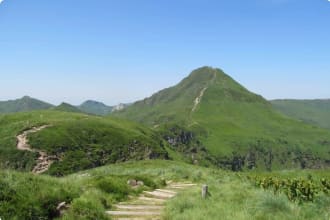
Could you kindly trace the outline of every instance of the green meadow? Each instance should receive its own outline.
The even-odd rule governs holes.
[[[330,197],[321,191],[315,196],[314,201],[298,202],[289,200],[285,193],[280,192],[276,194],[270,189],[264,189],[256,186],[249,176],[258,176],[262,178],[266,175],[287,178],[318,179],[325,178],[329,180],[330,175],[328,170],[319,171],[297,170],[275,172],[271,173],[253,172],[241,172],[235,173],[212,168],[201,167],[179,162],[159,160],[152,160],[148,161],[129,162],[106,166],[80,172],[60,178],[52,177],[45,175],[38,176],[9,170],[0,172],[0,201],[0,218],[5,219],[111,219],[104,212],[110,210],[114,204],[134,198],[144,190],[165,187],[165,181],[195,182],[199,185],[180,192],[176,197],[166,203],[166,208],[163,214],[163,219],[274,219],[329,219]],[[133,178],[143,181],[146,185],[137,189],[130,188],[126,181]],[[62,202],[66,202],[70,206],[61,217],[56,210],[57,205]],[[210,193],[206,199],[201,198],[201,184],[208,184]]]

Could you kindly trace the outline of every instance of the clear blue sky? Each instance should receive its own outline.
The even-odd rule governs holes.
[[[87,99],[95,99],[110,104],[133,101],[148,96],[162,88],[176,84],[192,70],[203,65],[219,67],[250,90],[263,96],[268,99],[281,98],[330,98],[330,2],[326,0],[53,0],[4,0],[0,5],[0,101],[28,95],[56,104],[62,101],[78,104]]]

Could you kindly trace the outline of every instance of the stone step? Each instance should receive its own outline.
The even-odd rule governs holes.
[[[156,203],[164,203],[166,200],[165,199],[153,198],[142,196],[141,195],[138,199],[138,200],[151,202]]]
[[[167,186],[172,187],[184,187],[197,186],[197,184],[189,183],[174,183]]]
[[[170,194],[156,191],[151,192],[147,191],[144,191],[144,194],[150,196],[157,198],[163,199],[167,199],[171,198],[175,196],[174,194]]]
[[[140,197],[136,198],[131,198],[131,200],[126,202],[122,202],[118,204],[113,207],[118,210],[112,211],[105,212],[110,215],[112,219],[123,220],[162,220],[162,212],[165,208],[164,203],[169,199],[176,196],[178,190],[188,188],[186,187],[196,186],[196,184],[186,183],[171,183],[164,189],[157,189],[153,191],[144,191]]]
[[[146,217],[140,218],[142,217],[136,217],[132,216],[130,217],[118,217],[114,219],[117,220],[161,220],[161,218],[159,217]]]
[[[157,189],[154,191],[163,192],[161,193],[166,193],[176,195],[177,193],[177,192],[169,190],[161,189]]]
[[[168,186],[167,189],[176,190],[180,189],[184,189],[188,187],[186,187],[172,186]]]
[[[161,215],[161,211],[106,211],[107,214],[114,216],[134,216],[132,217],[141,216],[159,216]]]
[[[154,210],[161,210],[165,207],[164,206],[156,205],[118,205],[114,206],[118,209],[133,210],[145,210],[149,211]]]

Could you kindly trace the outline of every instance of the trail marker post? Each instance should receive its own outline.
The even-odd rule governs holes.
[[[202,188],[202,198],[205,199],[206,199],[206,198],[208,194],[208,185],[203,185]]]

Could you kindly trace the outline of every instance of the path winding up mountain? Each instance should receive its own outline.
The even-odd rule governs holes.
[[[48,156],[46,152],[40,150],[34,149],[33,150],[29,144],[28,145],[28,140],[27,136],[32,133],[35,133],[44,129],[48,127],[50,127],[50,125],[42,125],[44,126],[37,127],[33,127],[32,129],[24,131],[24,132],[16,137],[17,139],[17,149],[20,150],[33,152],[37,152],[39,155],[36,166],[33,168],[32,172],[38,174],[40,174],[48,170],[50,166],[54,161],[58,159],[56,156]]]
[[[209,86],[215,82],[216,78],[216,73],[217,72],[213,71],[213,76],[211,80],[206,86],[207,87],[202,88],[202,89],[199,94],[194,100],[193,107],[191,111],[191,113],[194,113],[195,112],[203,97],[205,92],[208,88]],[[199,123],[192,119],[192,114],[190,114],[190,117],[192,121],[192,123],[187,126],[190,127]]]
[[[120,203],[114,206],[114,210],[105,212],[113,217],[111,219],[124,220],[157,220],[162,219],[162,213],[165,207],[165,202],[170,199],[176,196],[179,191],[188,187],[196,186],[196,184],[188,183],[170,183],[166,189],[156,189],[153,191],[144,191],[143,195],[129,202]]]

